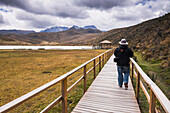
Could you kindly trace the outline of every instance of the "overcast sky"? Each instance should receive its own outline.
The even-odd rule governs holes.
[[[12,29],[33,30],[37,31],[54,26],[64,26],[71,27],[72,25],[76,25],[80,27],[88,25],[94,25],[98,28],[102,30],[109,30],[117,28],[125,27],[134,25],[153,18],[159,17],[166,14],[166,13],[170,12],[170,0],[0,0],[0,29]]]

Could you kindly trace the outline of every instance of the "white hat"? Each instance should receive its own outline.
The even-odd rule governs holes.
[[[121,45],[128,45],[128,41],[127,43],[126,39],[120,39],[122,40],[118,43]]]

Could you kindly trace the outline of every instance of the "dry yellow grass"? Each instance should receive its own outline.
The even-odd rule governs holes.
[[[44,50],[38,51],[34,50],[1,50],[0,53],[0,106],[1,106],[17,98],[46,83],[56,78],[69,71],[101,53],[102,53],[106,50],[61,50]],[[48,90],[48,92],[54,90],[54,88],[52,88]],[[30,101],[29,105],[26,106],[31,106],[33,103]]]

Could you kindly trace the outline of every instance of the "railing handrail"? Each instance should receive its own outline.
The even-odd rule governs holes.
[[[3,112],[10,110],[8,109],[13,109],[15,107],[28,100],[40,93],[44,91],[50,87],[51,87],[61,81],[65,79],[70,76],[70,75],[74,73],[88,64],[94,60],[100,57],[106,53],[107,53],[112,50],[114,50],[112,49],[114,48],[110,49],[107,51],[95,57],[79,66],[70,71],[63,75],[62,75],[59,77],[41,86],[36,89],[35,89],[32,91],[12,101],[0,107],[0,113]]]
[[[137,70],[140,74],[141,77],[142,75],[143,80],[149,85],[151,90],[152,90],[154,94],[157,98],[166,112],[169,113],[170,113],[170,102],[166,96],[165,95],[160,89],[147,75],[141,68],[134,60],[133,58],[130,58],[131,62],[133,63]]]

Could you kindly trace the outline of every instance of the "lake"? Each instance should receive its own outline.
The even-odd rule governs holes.
[[[4,46],[0,46],[1,51],[2,50],[6,49],[4,50],[13,49],[30,49],[35,50],[44,49],[49,50],[49,49],[64,50],[79,49],[93,49],[93,47],[91,46],[26,46],[12,45],[4,45],[6,46],[2,45]]]

